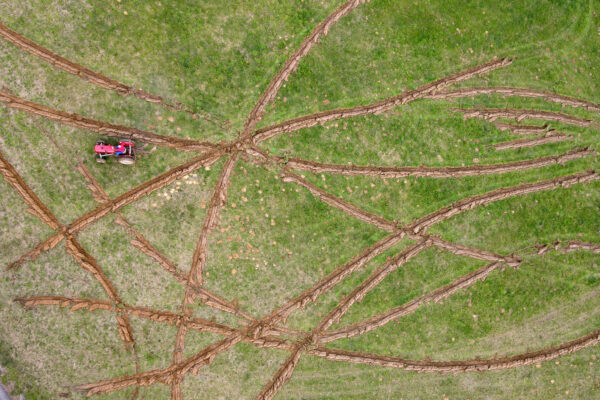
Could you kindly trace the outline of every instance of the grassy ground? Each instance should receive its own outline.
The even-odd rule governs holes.
[[[0,41],[0,82],[22,98],[71,112],[168,134],[216,141],[234,138],[267,83],[312,28],[339,5],[340,1],[241,1],[206,4],[196,2],[88,1],[0,0],[1,22],[53,51],[123,82],[199,108],[230,124],[230,128],[107,92],[25,54],[6,41]],[[600,103],[600,3],[596,1],[420,2],[372,0],[341,20],[304,60],[280,92],[260,126],[317,111],[369,103],[502,55],[516,58],[513,65],[462,85],[503,85],[551,91]],[[519,270],[494,271],[488,279],[440,304],[430,305],[396,323],[331,346],[411,358],[444,360],[517,354],[574,339],[600,327],[600,263],[596,254],[550,254],[526,257]],[[236,168],[219,228],[211,235],[205,285],[257,317],[288,300],[386,234],[317,201],[306,190],[281,181],[274,172],[242,160]],[[100,286],[59,246],[16,272],[0,272],[0,365],[6,369],[2,382],[15,382],[26,398],[53,399],[63,392],[76,399],[81,397],[71,386],[134,372],[133,356],[122,348],[111,313],[44,308],[28,312],[11,301],[17,296],[54,295],[106,298]],[[485,96],[448,102],[424,99],[386,114],[334,122],[282,136],[264,143],[271,152],[326,162],[378,165],[475,165],[529,159],[588,145],[599,151],[598,130],[553,124],[553,128],[575,135],[573,141],[519,150],[496,151],[489,145],[513,138],[485,121],[464,120],[451,108],[476,106],[526,108],[561,111],[561,106],[535,100]],[[288,385],[276,397],[282,399],[421,399],[598,398],[598,347],[540,365],[483,374],[431,375],[335,362],[304,356]],[[90,148],[98,136],[37,119],[0,106],[0,150],[62,223],[68,223],[95,205],[82,176],[72,168],[77,159],[65,159],[39,128],[40,124],[62,147],[83,160],[111,197],[115,196],[190,157],[164,148],[143,156],[135,167],[94,164]],[[567,239],[600,242],[600,182],[505,200],[461,214],[431,229],[446,239],[501,253],[519,252],[536,243]],[[563,165],[502,175],[451,179],[410,178],[384,180],[305,174],[308,180],[350,202],[390,219],[408,222],[462,198],[506,186],[560,176],[600,166],[595,156]],[[121,210],[137,229],[184,270],[188,270],[212,189],[223,163],[218,163]],[[149,258],[128,244],[129,237],[109,216],[78,235],[83,246],[96,258],[127,303],[178,311],[183,288]],[[430,248],[391,275],[340,321],[341,326],[389,309],[485,264]],[[239,344],[182,384],[187,399],[253,398],[288,354]],[[50,234],[4,180],[0,180],[0,265],[6,265]],[[142,371],[169,366],[176,328],[132,318]],[[405,240],[308,308],[291,314],[287,325],[307,330],[377,267],[408,244]],[[217,339],[216,335],[189,333],[186,357]],[[170,394],[167,386],[140,389],[144,399],[164,399]],[[197,304],[196,315],[231,323],[231,317]],[[565,107],[569,114],[598,120],[598,114]],[[131,390],[98,397],[108,399],[127,398]]]

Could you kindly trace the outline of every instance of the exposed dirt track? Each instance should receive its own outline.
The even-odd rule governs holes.
[[[441,209],[418,220],[406,227],[415,233],[419,233],[437,223],[463,212],[485,204],[512,197],[543,191],[555,189],[560,187],[565,188],[575,184],[584,183],[600,179],[600,174],[594,171],[589,171],[566,176],[557,177],[552,179],[505,188],[498,189],[482,195],[473,196],[456,202],[449,206]]]
[[[196,140],[180,138],[173,136],[165,136],[131,127],[113,124],[84,117],[74,113],[69,113],[57,110],[35,103],[20,98],[0,89],[0,102],[5,103],[5,107],[21,110],[33,115],[39,116],[71,126],[82,129],[98,133],[105,136],[114,137],[125,137],[134,140],[186,151],[204,151],[218,149],[219,145],[208,142],[201,142]]]
[[[300,62],[318,42],[320,38],[326,36],[333,25],[340,19],[362,4],[370,0],[349,0],[337,9],[318,25],[314,29],[310,35],[304,39],[300,46],[286,61],[284,65],[272,79],[265,91],[261,96],[251,111],[243,129],[242,136],[249,136],[254,129],[257,123],[261,120],[267,105],[272,102],[283,84],[296,69]]]
[[[591,252],[594,254],[600,254],[600,244],[572,240],[567,242],[556,241],[551,244],[540,244],[535,246],[537,254],[543,254],[551,250],[561,251],[565,253],[575,251],[582,250],[586,250]]]
[[[192,311],[186,307],[193,302],[193,291],[190,286],[203,286],[203,271],[206,262],[208,239],[212,231],[216,228],[221,210],[226,204],[228,188],[232,174],[237,162],[238,157],[238,153],[234,153],[227,160],[216,184],[214,190],[195,251],[193,257],[191,267],[186,280],[186,288],[182,304],[182,312],[186,315]],[[173,364],[183,362],[183,352],[185,345],[185,339],[187,332],[187,327],[180,324],[176,337],[173,354]],[[179,375],[172,385],[171,400],[178,400],[182,398],[180,385],[183,379],[183,375]]]
[[[438,302],[451,295],[457,291],[471,286],[477,282],[483,280],[493,271],[501,267],[503,263],[497,262],[492,262],[486,266],[461,277],[449,284],[425,295],[419,297],[401,306],[391,309],[386,312],[379,314],[361,322],[338,329],[323,333],[320,339],[321,344],[340,339],[351,337],[365,333],[385,325],[390,322],[415,312],[419,308],[430,302]]]
[[[379,167],[321,163],[297,158],[291,158],[287,160],[277,156],[279,162],[292,169],[308,171],[315,173],[329,173],[350,176],[365,176],[381,178],[397,178],[409,176],[440,178],[456,178],[466,176],[475,176],[489,174],[499,174],[530,169],[534,169],[567,162],[597,153],[585,148],[570,151],[557,156],[540,157],[535,159],[498,164],[482,165],[476,165],[464,167]],[[552,135],[545,139],[561,138],[561,136]]]
[[[445,99],[465,97],[473,97],[485,94],[501,94],[505,96],[512,96],[523,97],[540,98],[546,101],[551,102],[558,103],[564,106],[578,107],[593,111],[600,112],[600,105],[591,102],[557,94],[528,89],[505,87],[479,87],[475,88],[465,88],[449,91],[440,92],[426,96],[427,98],[436,99]]]
[[[319,112],[255,130],[268,105],[304,57],[338,20],[366,1],[350,0],[339,7],[314,29],[273,78],[248,117],[238,139],[227,143],[211,143],[161,135],[69,114],[23,100],[5,91],[0,91],[0,102],[36,115],[109,136],[121,136],[178,149],[204,153],[112,199],[105,192],[83,164],[77,165],[99,206],[64,227],[27,186],[0,153],[0,169],[37,216],[57,232],[20,258],[14,265],[24,262],[55,246],[65,237],[67,250],[83,268],[90,272],[101,284],[111,300],[102,300],[44,296],[15,299],[25,306],[54,305],[83,310],[101,309],[115,313],[121,339],[134,345],[129,315],[178,327],[173,354],[173,364],[165,368],[135,374],[80,386],[88,395],[110,392],[132,386],[144,386],[160,383],[171,386],[171,400],[182,399],[181,382],[188,373],[193,374],[239,342],[284,350],[291,353],[271,381],[266,384],[256,399],[271,399],[290,378],[302,354],[306,353],[329,359],[426,371],[453,372],[510,368],[556,357],[596,344],[600,341],[600,330],[577,340],[543,350],[500,359],[453,361],[420,361],[322,348],[318,344],[363,333],[409,313],[428,302],[441,300],[484,279],[493,271],[506,265],[518,267],[522,259],[515,255],[502,255],[429,236],[426,232],[431,226],[477,206],[513,197],[600,179],[600,174],[592,171],[496,190],[480,195],[467,197],[404,226],[369,212],[327,192],[294,173],[291,169],[304,169],[316,173],[332,173],[390,178],[410,175],[450,178],[517,171],[563,163],[596,153],[586,148],[574,150],[561,155],[508,163],[467,167],[408,167],[350,166],[318,163],[297,158],[285,159],[271,156],[255,145],[280,133],[294,131],[337,119],[383,113],[399,105],[424,98],[445,99],[495,93],[507,96],[535,97],[569,106],[599,111],[598,105],[583,100],[533,90],[503,87],[461,89],[442,92],[448,86],[508,65],[511,59],[498,59],[365,106]],[[342,265],[296,297],[259,319],[247,315],[235,305],[204,289],[202,273],[206,260],[209,236],[217,224],[221,210],[225,205],[232,174],[240,155],[249,155],[259,162],[281,170],[283,181],[296,183],[327,204],[353,217],[391,233]],[[192,260],[190,271],[186,274],[138,232],[119,212],[120,208],[204,166],[209,166],[224,156],[228,158],[216,183]],[[75,240],[73,235],[110,213],[117,214],[116,222],[124,227],[132,237],[131,244],[156,261],[186,288],[180,313],[124,304],[97,262]],[[356,324],[328,332],[329,328],[393,271],[430,246],[462,256],[490,262],[489,264],[406,304]],[[417,241],[387,261],[334,307],[310,332],[297,332],[277,325],[293,312],[315,300],[382,253],[390,249],[406,237]],[[180,105],[167,104],[162,98],[117,82],[54,54],[0,24],[0,35],[26,51],[64,70],[101,87],[175,109],[191,112]],[[586,127],[599,127],[598,122],[549,111],[521,110],[475,109],[462,111],[466,117],[484,118],[494,122],[497,118],[540,119]],[[239,329],[192,316],[189,306],[197,298],[208,305],[244,318],[243,328]],[[190,357],[184,359],[185,334],[191,329],[227,336]],[[497,128],[519,134],[545,132],[549,128],[504,124],[496,121]],[[600,246],[582,242],[551,244],[564,252],[582,249],[600,253]],[[548,247],[535,247],[539,255],[547,251]],[[282,335],[295,337],[294,342]]]
[[[336,361],[341,361],[388,367],[400,368],[418,372],[430,372],[453,373],[507,369],[546,361],[578,351],[585,348],[597,345],[600,341],[600,329],[589,334],[571,341],[537,351],[520,354],[515,356],[491,359],[477,359],[457,361],[444,361],[410,360],[396,357],[392,357],[320,347],[306,351],[310,354]]]
[[[281,388],[291,377],[297,365],[304,350],[303,346],[296,346],[296,347],[286,361],[281,366],[272,379],[265,385],[261,391],[255,398],[255,400],[271,400]]]
[[[348,295],[333,309],[321,320],[314,330],[318,334],[328,329],[334,323],[338,322],[354,303],[361,301],[367,293],[373,289],[391,273],[424,250],[432,245],[431,241],[427,239],[410,246],[387,262],[381,267],[374,271],[369,277]]]
[[[454,109],[454,111],[464,113],[463,118],[482,118],[494,122],[497,118],[508,119],[514,119],[518,122],[528,119],[535,119],[555,122],[582,127],[599,127],[598,123],[591,120],[577,117],[562,113],[547,111],[516,109],[489,109],[481,108],[479,109]]]
[[[372,103],[368,105],[349,108],[336,109],[317,113],[296,118],[266,127],[257,130],[253,136],[253,143],[256,144],[273,137],[281,133],[288,133],[334,120],[367,115],[372,114],[379,114],[389,110],[399,105],[408,103],[424,97],[429,94],[433,93],[446,87],[469,79],[475,76],[487,73],[499,68],[507,66],[513,62],[507,58],[502,58],[466,70],[427,84],[413,90],[406,91],[399,95]]]
[[[213,117],[204,112],[194,111],[188,109],[180,103],[173,104],[165,101],[162,97],[143,90],[133,88],[80,65],[56,54],[30,40],[0,23],[0,36],[12,43],[21,49],[41,59],[64,71],[77,76],[93,84],[105,89],[114,91],[122,96],[132,95],[140,99],[151,103],[155,103],[171,110],[181,110],[193,114],[198,114],[203,118],[210,121],[214,121]]]
[[[546,135],[534,138],[530,138],[520,139],[512,141],[503,142],[493,145],[493,149],[500,150],[526,148],[552,143],[554,143],[572,140],[574,136],[570,135],[567,135],[553,131],[549,131]]]
[[[543,126],[530,125],[508,124],[506,123],[495,121],[494,124],[499,130],[503,131],[510,130],[511,134],[524,135],[539,134],[544,133],[548,131],[548,124],[542,125]]]

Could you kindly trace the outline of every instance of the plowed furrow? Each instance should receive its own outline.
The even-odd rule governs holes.
[[[401,104],[405,104],[418,99],[422,98],[428,94],[433,93],[448,86],[511,64],[511,60],[506,58],[502,58],[466,70],[427,84],[420,87],[414,90],[406,91],[397,96],[382,100],[376,102],[368,105],[349,108],[331,110],[317,113],[296,118],[263,128],[257,130],[253,136],[253,143],[257,144],[284,132],[288,133],[307,128],[333,120],[382,113]]]
[[[7,183],[9,183],[19,194],[31,209],[32,213],[54,230],[60,229],[62,225],[48,208],[27,185],[22,178],[4,156],[2,152],[0,152],[0,171]]]
[[[518,122],[528,119],[534,119],[557,122],[569,125],[584,127],[598,126],[598,123],[588,119],[580,118],[557,112],[519,109],[454,109],[454,111],[463,113],[464,119],[471,118],[482,118],[492,122],[499,118],[508,119],[514,119]]]
[[[585,250],[592,252],[594,254],[600,254],[600,245],[593,243],[572,240],[567,242],[556,241],[550,244],[539,244],[534,246],[538,255],[543,254],[551,250],[561,251],[565,253],[574,251]]]
[[[298,363],[304,349],[302,347],[298,346],[291,354],[281,366],[272,379],[265,385],[261,391],[255,398],[255,400],[271,400],[277,393],[284,384],[288,382],[292,375],[294,370]]]
[[[508,130],[512,133],[510,134],[525,135],[540,134],[544,133],[548,131],[548,123],[541,126],[531,125],[510,124],[496,121],[495,120],[494,124],[499,130],[504,131]]]
[[[504,96],[512,96],[536,98],[540,98],[546,101],[560,104],[564,106],[578,107],[593,111],[600,111],[600,105],[587,101],[562,95],[529,89],[505,87],[479,87],[477,88],[465,88],[449,91],[435,93],[427,96],[427,98],[436,99],[445,99],[467,97],[473,97],[485,94],[500,94]]]
[[[21,49],[49,63],[55,67],[89,82],[104,89],[111,90],[123,96],[132,95],[142,100],[152,103],[158,104],[172,110],[181,110],[183,106],[180,104],[171,104],[165,101],[161,96],[155,95],[141,89],[136,89],[114,80],[52,52],[0,23],[0,36],[12,43]]]
[[[573,135],[567,135],[551,131],[544,136],[533,138],[520,139],[511,141],[503,142],[493,145],[493,148],[497,150],[516,149],[533,147],[546,144],[561,142],[565,141],[569,141],[573,139]]]
[[[389,310],[360,322],[338,329],[323,333],[320,340],[321,344],[344,338],[348,338],[365,333],[385,325],[388,323],[415,312],[419,308],[431,302],[438,302],[448,297],[459,290],[467,288],[479,281],[483,280],[493,271],[504,265],[500,262],[492,262],[484,267],[463,276],[457,279],[453,282],[441,288],[435,290],[425,295],[419,297],[401,306]]]
[[[541,157],[529,160],[487,165],[476,165],[465,167],[392,167],[360,166],[337,164],[328,164],[294,158],[290,158],[285,165],[292,169],[308,171],[314,173],[329,173],[350,176],[367,176],[379,178],[399,178],[409,176],[440,178],[455,178],[467,176],[475,176],[489,174],[498,174],[544,167],[562,163],[587,156],[596,153],[588,148],[581,148],[556,156]],[[284,162],[284,158],[276,157],[279,162]],[[547,138],[554,139],[555,135]]]
[[[182,304],[182,312],[186,315],[190,312],[187,306],[193,302],[193,291],[190,286],[203,286],[203,271],[206,261],[206,257],[208,241],[209,236],[217,225],[221,210],[226,204],[228,188],[233,171],[237,163],[238,153],[234,153],[227,160],[216,184],[202,228],[193,257],[191,267],[186,280],[186,288]],[[185,345],[185,339],[187,332],[187,327],[180,324],[176,337],[173,354],[173,363],[175,364],[183,362],[183,352]],[[181,391],[180,385],[184,378],[182,373],[172,382],[171,399],[177,399]]]
[[[338,322],[354,303],[361,301],[367,293],[374,289],[378,284],[390,274],[414,257],[433,244],[427,239],[410,246],[387,262],[381,267],[376,270],[364,281],[348,295],[320,321],[313,331],[318,335],[322,332],[327,330],[332,324]]]
[[[501,188],[484,194],[470,197],[460,200],[449,206],[441,209],[418,220],[406,227],[415,233],[418,233],[437,223],[450,218],[456,215],[479,206],[504,199],[536,192],[551,190],[561,187],[565,188],[575,184],[584,183],[600,179],[600,174],[592,170],[571,175],[558,177],[547,180],[505,188]]]
[[[310,354],[332,360],[406,369],[418,372],[431,372],[456,373],[474,371],[482,371],[508,369],[550,360],[596,345],[600,342],[600,329],[589,334],[571,341],[537,351],[520,354],[515,356],[490,359],[479,359],[448,361],[411,360],[401,358],[349,351],[320,347],[306,351]]]
[[[79,231],[110,213],[116,211],[124,206],[133,202],[144,196],[149,194],[202,167],[211,165],[219,159],[224,154],[223,150],[209,152],[203,155],[196,157],[185,163],[173,168],[166,172],[153,178],[122,194],[109,202],[104,203],[75,220],[69,227],[69,232],[74,233]]]
[[[332,13],[315,28],[308,37],[304,39],[300,46],[286,61],[284,65],[273,78],[250,113],[244,127],[242,135],[247,135],[251,133],[258,121],[260,121],[267,105],[272,102],[282,85],[296,69],[300,62],[318,42],[320,38],[326,36],[331,28],[337,21],[357,7],[370,0],[349,0],[338,8]]]
[[[35,261],[40,254],[49,250],[57,246],[61,242],[64,237],[64,232],[59,232],[52,235],[32,249],[25,253],[16,260],[9,264],[6,268],[7,270],[16,269],[23,265],[24,263],[31,262]]]
[[[69,113],[57,110],[35,103],[20,98],[0,89],[0,102],[5,103],[6,107],[20,110],[28,113],[71,126],[85,130],[95,132],[102,135],[112,137],[123,137],[139,141],[177,149],[185,151],[205,151],[219,148],[219,145],[208,142],[203,142],[171,136],[160,135],[155,133],[121,125],[117,125],[84,117],[74,113]]]

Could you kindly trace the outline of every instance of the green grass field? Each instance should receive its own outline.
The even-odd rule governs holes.
[[[209,113],[215,121],[208,121],[105,90],[55,68],[0,38],[0,83],[21,98],[61,110],[168,135],[214,141],[235,140],[252,108],[275,74],[315,26],[343,2],[330,0],[193,2],[151,1],[0,0],[0,22],[39,44],[104,75]],[[277,95],[258,127],[325,110],[367,104],[500,57],[514,58],[512,65],[462,83],[457,87],[502,86],[536,89],[600,103],[600,0],[438,1],[371,0],[340,20],[310,52]],[[451,241],[501,254],[523,254],[521,267],[495,271],[484,281],[381,328],[326,346],[413,359],[452,360],[514,355],[566,342],[600,328],[600,258],[589,252],[530,254],[533,244],[575,240],[600,244],[600,180],[583,184],[506,199],[462,213],[432,227],[429,232]],[[123,348],[112,312],[43,307],[27,310],[12,300],[18,297],[46,295],[109,299],[97,281],[73,260],[62,244],[12,272],[4,268],[53,232],[28,211],[20,195],[2,178],[0,192],[0,380],[28,399],[85,398],[72,387],[135,372],[133,354]],[[218,228],[210,236],[204,286],[258,318],[297,295],[388,233],[325,204],[299,186],[281,181],[277,171],[242,159],[236,166]],[[600,121],[598,113],[535,99],[487,95],[450,101],[422,99],[383,114],[345,119],[282,135],[260,144],[275,155],[339,164],[399,166],[470,166],[533,159],[587,146],[600,152],[599,128],[550,123],[552,128],[573,135],[573,140],[516,150],[495,150],[491,145],[518,138],[484,120],[464,119],[453,108],[484,107],[547,110]],[[541,364],[491,372],[441,375],[331,361],[304,354],[290,380],[275,399],[593,399],[600,397],[600,347],[596,346]],[[0,105],[0,151],[64,225],[97,206],[86,183],[74,166],[80,157],[111,198],[187,160],[192,154],[164,148],[140,156],[135,167],[94,163],[92,147],[99,135],[49,121]],[[383,179],[297,172],[319,187],[374,214],[406,224],[455,201],[501,188],[600,168],[597,155],[558,165],[504,174],[440,179],[415,177]],[[187,273],[223,160],[120,209],[134,228]],[[149,257],[130,245],[130,237],[111,214],[77,235],[82,246],[97,259],[125,303],[179,312],[185,289]],[[362,320],[416,298],[487,264],[430,247],[393,273],[351,309],[333,329]],[[182,383],[184,399],[252,399],[276,372],[289,352],[239,343]],[[404,239],[307,307],[292,313],[285,326],[307,332],[371,273],[413,241]],[[177,327],[131,317],[141,372],[170,366]],[[189,331],[184,355],[188,358],[221,337],[215,334]],[[196,302],[193,315],[236,326],[236,318]],[[139,399],[169,399],[170,387],[159,384],[140,388]],[[99,399],[131,398],[132,388],[95,397]],[[73,157],[65,158],[42,130]]]

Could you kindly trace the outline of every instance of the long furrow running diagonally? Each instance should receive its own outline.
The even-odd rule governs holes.
[[[593,150],[586,148],[579,148],[559,155],[543,157],[521,161],[485,165],[477,165],[462,167],[427,167],[423,166],[413,167],[398,167],[364,166],[322,163],[296,158],[285,159],[281,157],[274,157],[280,163],[284,163],[288,168],[307,171],[314,173],[327,173],[351,176],[365,176],[381,178],[397,178],[410,176],[440,178],[455,178],[467,176],[474,176],[488,174],[499,174],[531,169],[535,169],[558,164],[563,164],[569,161],[596,154]]]
[[[498,269],[503,269],[502,263],[495,261],[477,270],[473,271],[458,278],[446,285],[410,301],[404,304],[354,324],[348,325],[338,329],[326,332],[321,336],[320,343],[325,343],[344,338],[348,338],[368,332],[407,315],[413,313],[419,308],[431,302],[437,303],[450,296],[458,291],[468,288],[480,281],[484,281],[489,274]],[[540,245],[536,246],[536,254],[543,254],[552,248],[566,252],[586,250],[592,253],[600,253],[600,245],[590,243],[575,241],[570,241],[566,243],[556,242],[551,245]]]
[[[339,267],[298,296],[264,316],[258,323],[251,326],[247,329],[247,334],[257,338],[270,325],[285,319],[294,311],[314,301],[321,295],[330,290],[351,274],[365,265],[376,256],[389,249],[400,241],[409,231],[418,232],[454,215],[479,205],[515,196],[520,196],[525,194],[583,183],[600,178],[595,172],[586,172],[539,182],[532,184],[516,186],[498,191],[494,191],[478,196],[473,196],[436,211],[408,226],[410,228],[388,236],[379,241],[363,251],[347,263]],[[241,340],[245,332],[239,331],[239,333],[214,343],[195,355],[181,362],[164,369],[150,371],[132,376],[125,376],[79,386],[80,390],[87,391],[89,395],[99,393],[107,393],[137,384],[143,385],[150,385],[159,382],[170,385],[173,381],[173,374],[184,374],[189,371],[194,372],[203,365],[210,363],[216,355],[230,348]]]
[[[445,91],[427,95],[426,98],[435,99],[446,99],[466,97],[473,97],[486,94],[500,94],[504,96],[512,96],[523,97],[540,98],[546,101],[560,104],[564,106],[579,107],[591,111],[596,111],[600,112],[600,105],[588,101],[562,95],[558,94],[522,88],[502,87],[475,87],[473,88],[463,88],[450,91]]]
[[[187,306],[193,302],[193,291],[189,286],[203,286],[203,272],[206,262],[208,239],[212,232],[217,226],[221,210],[225,206],[227,199],[227,194],[232,175],[240,153],[234,153],[229,156],[217,181],[211,199],[203,224],[201,231],[193,257],[190,270],[187,277],[186,287],[182,304],[182,312],[187,316],[191,311]],[[184,325],[180,325],[177,332],[173,354],[173,364],[184,362],[183,352],[185,345],[185,339],[187,332],[187,327]],[[185,375],[178,375],[172,383],[171,394],[171,400],[181,400],[182,396],[180,384]]]
[[[581,127],[600,127],[599,122],[588,119],[581,118],[558,112],[534,110],[518,109],[474,108],[470,109],[457,108],[452,110],[463,114],[463,119],[474,118],[480,118],[488,120],[493,123],[498,118],[509,119],[514,119],[518,122],[528,119],[532,119],[556,122]]]
[[[214,150],[193,158],[182,164],[172,168],[164,173],[154,177],[107,202],[102,203],[92,210],[81,216],[67,226],[66,231],[58,233],[48,238],[36,246],[17,260],[9,265],[8,268],[12,269],[20,267],[25,261],[33,261],[41,252],[46,251],[54,247],[64,238],[65,234],[74,234],[84,229],[91,224],[148,194],[160,189],[189,174],[202,167],[209,166],[213,164],[225,154],[225,150]]]
[[[158,104],[170,110],[181,110],[193,114],[197,114],[207,120],[214,122],[214,117],[205,112],[193,111],[180,103],[173,104],[164,100],[162,97],[148,92],[141,89],[137,89],[107,77],[101,74],[65,58],[43,47],[0,23],[0,36],[12,43],[19,48],[51,64],[55,67],[89,82],[104,89],[115,91],[117,93],[124,96],[132,95],[142,100],[152,103]]]
[[[114,137],[126,137],[130,139],[186,151],[205,151],[219,149],[221,145],[209,142],[202,142],[198,140],[188,139],[172,136],[159,135],[153,132],[146,131],[136,128],[113,124],[84,117],[80,115],[57,110],[19,98],[4,90],[0,89],[0,102],[5,103],[5,107],[16,109],[51,120],[81,129],[98,133],[102,135]]]
[[[340,19],[362,4],[370,0],[349,0],[343,4],[318,25],[314,29],[308,37],[304,39],[300,46],[286,61],[284,65],[272,79],[267,87],[251,111],[244,126],[242,133],[242,137],[249,136],[254,129],[257,123],[261,120],[267,105],[274,100],[276,95],[283,84],[296,69],[300,62],[318,42],[320,38],[327,35],[331,27]]]
[[[302,129],[307,128],[330,121],[385,112],[399,105],[404,104],[420,99],[429,94],[434,93],[446,87],[469,79],[475,76],[487,73],[499,68],[510,65],[512,61],[507,58],[501,58],[475,67],[469,68],[463,71],[424,85],[416,89],[403,92],[399,95],[375,102],[367,105],[350,108],[336,109],[303,116],[269,126],[256,130],[253,136],[253,143],[257,144],[263,141],[271,138],[281,133],[290,133]]]
[[[6,180],[21,196],[26,203],[34,210],[34,214],[56,231],[60,231],[64,236],[66,229],[54,215],[29,187],[18,173],[0,151],[0,171]],[[82,268],[90,273],[101,285],[111,300],[117,305],[122,303],[122,301],[113,285],[97,262],[79,243],[72,235],[67,233],[66,246],[67,251]],[[116,315],[118,330],[121,338],[125,344],[131,344],[135,347],[135,342],[130,324],[127,315],[117,313]]]
[[[381,267],[376,270],[360,285],[348,295],[318,323],[309,335],[303,341],[299,341],[295,349],[268,383],[263,388],[255,400],[271,400],[275,395],[291,378],[295,368],[302,354],[309,345],[314,342],[318,342],[320,336],[323,331],[327,330],[330,325],[341,318],[355,302],[359,302],[366,294],[377,286],[388,275],[432,244],[429,240],[423,240],[410,246],[400,253],[388,261]]]
[[[184,325],[190,329],[202,332],[208,332],[228,336],[240,333],[239,329],[201,318],[187,316],[183,314],[179,314],[164,310],[159,310],[147,307],[122,304],[117,308],[113,302],[99,299],[81,298],[77,298],[62,296],[31,296],[27,297],[17,298],[13,300],[28,309],[41,306],[59,306],[62,308],[68,308],[72,311],[83,310],[93,311],[98,310],[102,310],[114,312],[122,312],[126,313],[130,316],[147,319],[155,322],[168,324],[172,326]],[[290,348],[286,341],[276,336],[271,335],[267,335],[257,340],[247,336],[243,336],[243,341],[262,347],[272,347],[287,350]]]
[[[542,145],[547,144],[568,141],[573,139],[573,135],[567,135],[551,130],[544,135],[533,138],[527,138],[508,141],[495,144],[491,146],[496,150],[516,149],[533,147]]]
[[[444,361],[418,360],[410,360],[401,358],[357,352],[321,347],[307,350],[308,354],[325,358],[330,360],[357,363],[387,367],[399,368],[417,372],[459,373],[464,372],[497,370],[513,368],[550,360],[596,345],[600,342],[600,330],[596,330],[579,338],[540,350],[507,357],[488,359],[479,359]]]

